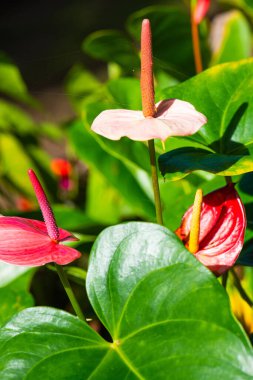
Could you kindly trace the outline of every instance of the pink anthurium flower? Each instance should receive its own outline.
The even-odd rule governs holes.
[[[244,236],[246,225],[246,219],[244,207],[241,200],[232,183],[224,187],[208,194],[203,199],[200,217],[199,244],[198,250],[195,254],[196,258],[218,276],[222,274],[235,264],[243,246]],[[194,207],[190,207],[184,215],[180,226],[176,231],[177,236],[183,241],[184,245],[188,248],[189,244],[189,238],[191,226],[191,221]]]
[[[193,18],[195,23],[198,24],[203,20],[210,7],[211,0],[197,0],[197,2],[194,8]]]
[[[176,99],[163,100],[155,104],[154,99],[154,85],[153,81],[151,33],[151,29],[149,20],[145,19],[142,24],[141,43],[141,82],[142,104],[142,111],[136,111],[121,109],[106,110],[99,114],[93,122],[91,128],[94,132],[112,140],[118,140],[122,137],[127,137],[133,140],[142,141],[154,139],[160,139],[164,141],[171,136],[182,136],[191,135],[197,132],[207,121],[206,117],[195,109],[193,105],[187,102]]]
[[[66,241],[74,241],[78,239],[69,232],[58,227],[55,220],[54,215],[51,208],[44,191],[35,173],[30,169],[28,173],[41,209],[43,216],[45,222],[17,217],[10,217],[0,216],[0,260],[11,264],[31,266],[38,266],[53,262],[62,265],[68,264],[81,256],[80,252],[70,247],[60,244]]]

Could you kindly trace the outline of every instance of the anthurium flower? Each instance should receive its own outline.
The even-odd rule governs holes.
[[[72,183],[70,179],[70,175],[72,171],[72,166],[70,162],[68,160],[60,158],[56,158],[51,160],[51,169],[54,174],[58,177],[59,177],[59,187],[63,190],[67,191],[71,189],[71,187]]]
[[[52,210],[42,187],[35,173],[30,169],[28,173],[36,194],[45,222],[17,217],[10,217],[0,216],[0,260],[9,263],[18,265],[37,266],[43,265],[50,262],[54,262],[61,265],[67,264],[80,257],[81,253],[70,247],[60,244],[67,241],[79,240],[69,232],[58,227],[55,220]]]
[[[187,102],[176,99],[171,99],[163,100],[155,104],[154,99],[153,67],[152,57],[151,34],[151,29],[149,20],[145,19],[142,24],[141,43],[141,82],[142,104],[142,111],[136,111],[121,109],[106,110],[99,114],[93,122],[91,128],[94,132],[112,140],[118,140],[122,137],[127,137],[133,140],[142,141],[156,139],[160,139],[164,141],[171,136],[182,136],[191,135],[197,132],[207,121],[206,117],[195,109],[193,105]]]
[[[197,259],[217,275],[220,275],[234,265],[241,251],[243,244],[246,225],[246,219],[244,207],[232,183],[203,197],[200,219],[199,242],[197,251],[194,253]],[[177,236],[181,239],[187,248],[189,247],[189,239],[193,209],[191,206],[184,215],[180,226],[176,231]]]
[[[211,0],[197,0],[196,4],[194,8],[193,18],[195,23],[198,24],[203,20],[210,7]]]

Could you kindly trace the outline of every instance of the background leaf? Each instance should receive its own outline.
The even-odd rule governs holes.
[[[93,33],[86,38],[83,44],[83,50],[91,56],[98,59],[102,60],[106,62],[115,62],[129,71],[138,66],[139,66],[139,59],[135,48],[133,43],[129,40],[125,34],[119,31],[115,30],[102,30]]]
[[[179,139],[169,139],[166,147],[170,147],[170,142],[173,150],[161,156],[159,160],[161,164],[163,173],[165,173],[167,178],[177,179],[183,176],[188,172],[205,168],[207,171],[222,175],[224,170],[232,175],[242,174],[253,170],[253,132],[250,126],[253,115],[253,103],[250,89],[253,88],[252,73],[253,75],[253,60],[250,59],[241,61],[219,65],[210,69],[179,85],[164,91],[166,98],[177,98],[191,102],[195,107],[207,117],[208,123],[202,127],[198,133],[180,140],[179,145],[181,149],[176,150]],[[186,153],[190,153],[190,165],[185,158]],[[196,148],[196,144],[206,151],[189,148]],[[178,163],[175,162],[178,157]],[[169,172],[173,170],[172,174]]]
[[[195,70],[193,56],[191,34],[190,17],[186,8],[172,5],[173,6],[153,6],[142,9],[131,15],[127,22],[127,29],[132,36],[138,41],[140,40],[141,21],[146,18],[150,19],[152,30],[152,35],[154,63],[155,69],[163,68],[170,72],[175,78],[184,79],[194,74]],[[202,43],[202,50],[204,61],[206,62],[208,55],[208,49],[206,43],[206,36],[203,36]]]
[[[214,47],[214,51],[211,60],[211,65],[219,64],[221,63],[238,60],[250,57],[252,48],[252,38],[251,33],[250,26],[247,20],[243,14],[239,11],[234,10],[217,16],[213,21],[211,39],[211,43],[213,39]],[[222,35],[222,38],[218,38],[218,36]]]

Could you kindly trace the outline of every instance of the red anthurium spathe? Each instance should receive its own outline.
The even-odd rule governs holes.
[[[232,183],[228,185],[209,194],[203,197],[200,219],[199,246],[195,255],[198,260],[217,275],[222,274],[235,264],[243,246],[244,236],[246,225],[246,219],[244,207]],[[193,207],[190,207],[184,215],[180,226],[176,231],[177,236],[182,240],[186,247],[188,247]]]
[[[91,128],[94,132],[112,140],[118,140],[124,136],[137,141],[142,141],[154,139],[160,139],[164,141],[171,136],[182,136],[191,135],[197,132],[207,121],[206,117],[195,109],[190,103],[176,99],[163,100],[156,104],[154,102],[154,93],[152,52],[151,35],[151,29],[149,20],[145,19],[142,24],[141,43],[141,82],[142,104],[142,111],[136,111],[121,109],[108,110],[104,111],[97,116],[93,122]]]
[[[211,0],[197,0],[196,4],[194,8],[193,18],[195,23],[198,24],[203,20],[210,7]]]
[[[61,244],[62,242],[79,240],[67,231],[59,228],[56,224],[54,216],[43,189],[34,172],[29,170],[29,176],[35,191],[45,222],[38,221],[19,217],[10,217],[0,216],[0,260],[13,264],[31,266],[39,266],[50,262],[54,262],[61,265],[67,264],[80,257],[81,253],[70,247]]]

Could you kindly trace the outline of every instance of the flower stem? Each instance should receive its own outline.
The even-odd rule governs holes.
[[[155,204],[156,215],[157,223],[161,225],[163,225],[163,221],[161,204],[160,193],[159,187],[157,170],[156,159],[155,151],[154,140],[149,140],[148,143],[150,159],[151,169],[152,180],[154,196]]]
[[[235,285],[241,296],[248,304],[251,308],[253,306],[253,302],[247,294],[242,286],[240,281],[234,269],[232,267],[231,272],[233,274],[234,280]]]
[[[55,266],[60,279],[63,286],[65,290],[71,304],[76,314],[81,320],[85,321],[85,318],[81,309],[79,305],[73,292],[67,277],[62,266],[59,265],[55,263]]]
[[[195,64],[196,72],[199,73],[203,71],[202,56],[201,58],[200,42],[199,37],[198,24],[195,22],[194,17],[194,13],[192,10],[191,15],[191,29],[192,35],[193,51]]]

